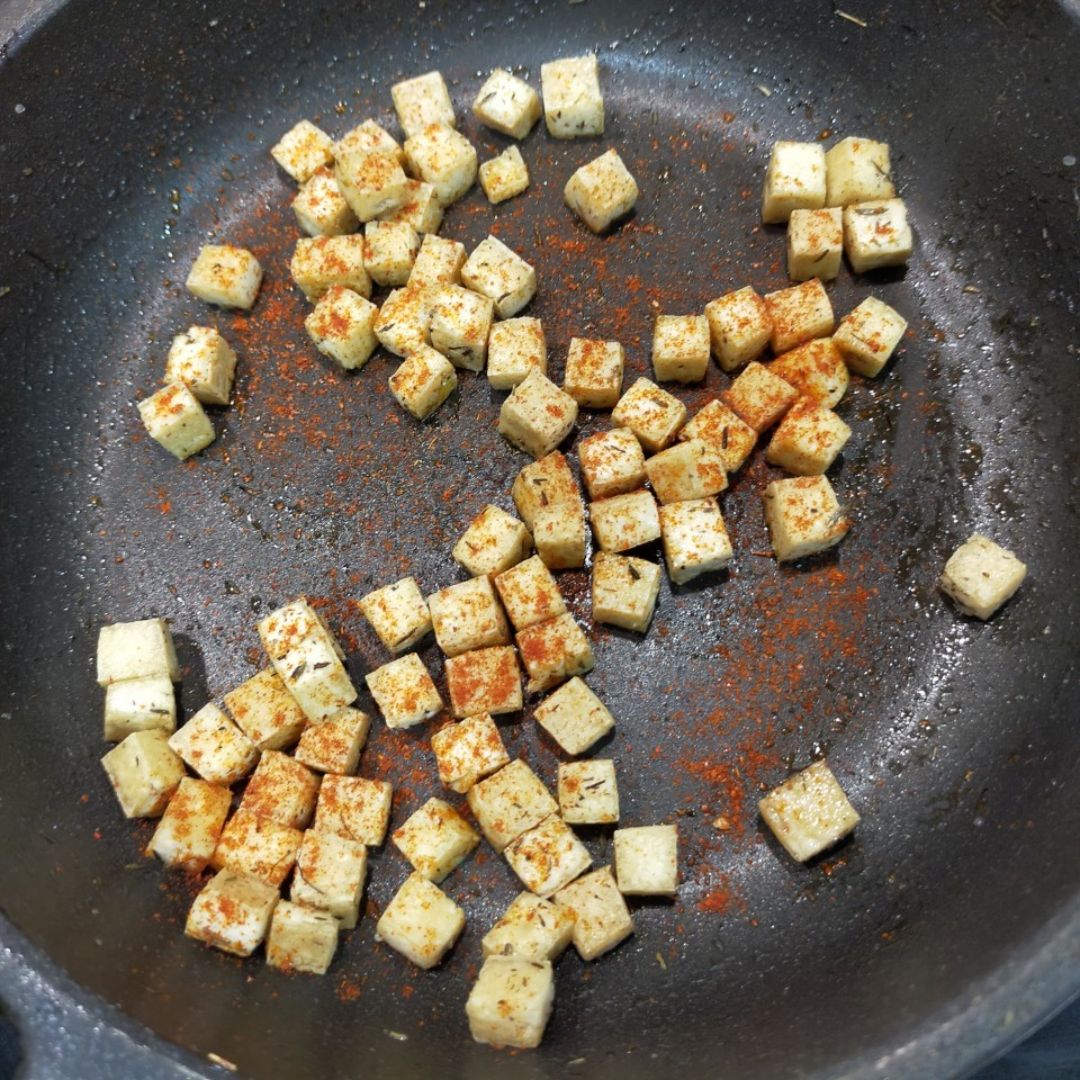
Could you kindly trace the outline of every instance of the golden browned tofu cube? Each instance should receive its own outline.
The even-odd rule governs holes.
[[[757,442],[757,432],[734,412],[719,400],[714,400],[707,403],[681,430],[678,437],[680,441],[699,439],[711,446],[723,459],[725,468],[729,474],[738,470],[746,461]]]
[[[451,585],[431,595],[428,600],[436,640],[446,656],[452,657],[472,650],[510,643],[510,632],[490,579],[485,576]]]
[[[569,756],[581,756],[615,727],[614,717],[600,699],[581,678],[576,677],[569,680],[538,704],[535,711],[535,720]]]
[[[553,575],[539,556],[534,556],[494,577],[494,583],[507,615],[516,630],[522,630],[529,626],[557,617],[566,611],[565,604]]]
[[[582,959],[587,961],[595,959],[612,949],[632,934],[634,930],[633,920],[609,866],[602,867],[578,879],[552,896],[554,903],[574,916],[573,943]]]
[[[703,440],[691,439],[679,442],[647,460],[646,469],[649,482],[658,500],[663,503],[702,498],[716,494],[727,488],[727,476],[724,459],[711,445]]]
[[[979,534],[974,534],[950,556],[938,585],[956,604],[963,613],[986,621],[1015,594],[1026,577],[1027,567],[1014,553]]]
[[[603,551],[619,552],[633,549],[658,539],[660,535],[660,525],[656,502],[652,494],[644,489],[589,503],[590,522],[598,545]]]
[[[500,769],[510,761],[497,726],[489,714],[481,714],[468,717],[460,722],[447,724],[432,735],[432,749],[435,754],[441,782],[453,791],[464,794],[478,781]]]
[[[319,789],[319,777],[306,768],[303,764],[281,751],[268,750],[263,752],[258,765],[249,781],[240,804],[241,808],[262,817],[296,829],[304,829],[312,818]]]
[[[569,434],[578,418],[578,403],[538,370],[533,370],[513,390],[500,407],[498,430],[513,445],[537,458],[541,458],[552,452]]]
[[[764,223],[786,223],[795,209],[814,209],[823,207],[826,202],[826,157],[824,149],[820,144],[780,140],[774,144],[767,169],[764,186],[762,218]]]
[[[848,368],[833,338],[821,338],[804,344],[783,354],[768,365],[768,370],[788,382],[802,395],[810,398],[829,408],[835,408],[846,392],[849,384]]]
[[[764,492],[766,520],[777,562],[794,561],[820,552],[838,544],[850,529],[850,522],[843,512],[830,483],[825,476],[809,476],[773,481]]]
[[[639,194],[638,185],[615,149],[611,148],[576,171],[564,187],[564,201],[594,233],[602,233],[633,210]]]
[[[442,799],[430,798],[391,834],[393,842],[417,872],[430,881],[441,882],[467,857],[480,842],[480,836],[460,813]]]
[[[521,710],[523,703],[520,671],[515,650],[512,646],[497,646],[475,650],[447,658],[445,670],[451,705],[451,711],[455,717],[465,717],[483,713],[500,715]]]
[[[639,378],[623,395],[612,412],[613,426],[630,428],[647,453],[655,453],[665,448],[673,442],[686,417],[686,408],[678,399],[646,378]]]
[[[710,354],[710,330],[706,315],[688,315],[684,316],[660,315],[655,321],[652,344],[652,356],[654,372],[658,381],[675,381],[685,383],[698,382],[705,378]]]
[[[516,638],[522,661],[529,677],[526,689],[531,694],[549,689],[568,679],[591,670],[594,664],[594,656],[588,639],[571,614],[567,613],[547,622],[536,624],[517,633]]]
[[[571,341],[566,362],[563,388],[581,407],[597,409],[611,409],[618,402],[622,388],[624,365],[624,351],[622,345],[616,341],[593,340],[574,337]]]
[[[629,428],[616,428],[588,436],[578,444],[578,456],[583,478],[591,499],[596,500],[630,492],[642,487],[646,481],[645,458],[640,442]]]
[[[759,801],[759,810],[763,819],[790,855],[800,862],[805,862],[832,846],[853,830],[860,819],[826,762],[818,761],[791,777]]]
[[[851,428],[831,410],[809,398],[800,398],[792,407],[776,429],[765,453],[766,461],[797,476],[810,476],[823,474],[832,465],[851,435]]]
[[[773,352],[778,355],[785,352],[806,341],[828,336],[832,333],[835,323],[832,307],[827,292],[819,279],[814,278],[801,284],[767,294],[764,299],[772,324],[770,341]]]
[[[551,794],[529,766],[519,759],[515,759],[492,775],[475,783],[467,793],[468,805],[488,841],[497,852],[501,852],[510,842],[551,814],[557,813],[558,806]]]
[[[757,358],[769,343],[772,333],[772,319],[764,299],[749,285],[741,289],[728,293],[708,303],[705,308],[705,315],[709,325],[712,352],[722,369],[730,372]]]
[[[801,281],[817,278],[824,280],[833,280],[838,276],[843,254],[842,210],[835,207],[820,209],[797,209],[792,212],[788,225],[786,246],[788,276],[794,280]]]
[[[591,588],[593,621],[645,634],[652,617],[658,596],[661,574],[658,565],[643,559],[600,551],[594,554]]]
[[[759,434],[779,421],[799,396],[796,388],[755,360],[749,364],[722,395],[724,402],[744,421]]]
[[[875,297],[867,297],[851,312],[842,319],[832,339],[851,370],[866,377],[873,377],[879,374],[888,362],[907,330],[907,321],[891,307]]]
[[[664,553],[669,575],[673,584],[682,584],[703,573],[724,569],[733,557],[733,550],[716,498],[705,498],[667,504],[659,508]]]

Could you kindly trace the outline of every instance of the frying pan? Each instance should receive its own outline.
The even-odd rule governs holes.
[[[3,823],[2,934],[43,1024],[60,997],[120,1036],[113,1074],[218,1074],[211,1052],[254,1076],[405,1075],[439,1067],[456,1076],[942,1076],[961,1073],[1021,1036],[1080,988],[1080,804],[1077,800],[1077,377],[1077,12],[1047,3],[854,3],[863,27],[824,3],[680,5],[634,0],[449,4],[71,3],[9,6],[0,75],[2,462],[0,797]],[[636,904],[636,936],[598,964],[559,961],[556,1013],[541,1051],[514,1056],[470,1043],[462,1009],[484,930],[517,890],[500,859],[476,857],[445,883],[470,918],[467,933],[440,970],[422,974],[372,939],[376,914],[406,874],[392,846],[373,855],[367,911],[325,979],[291,978],[199,948],[181,934],[194,886],[141,855],[151,826],[123,822],[99,766],[101,693],[92,680],[95,631],[106,621],[166,614],[177,632],[187,715],[257,668],[256,618],[299,592],[316,597],[347,643],[356,682],[382,658],[353,601],[366,590],[411,571],[428,591],[460,578],[448,550],[470,516],[489,500],[503,504],[523,458],[493,431],[500,396],[472,376],[427,426],[410,422],[387,395],[388,355],[349,376],[316,359],[301,330],[304,304],[289,283],[290,189],[266,157],[269,145],[301,116],[340,132],[370,114],[391,125],[390,82],[439,67],[483,159],[504,144],[466,115],[481,74],[498,63],[537,78],[541,60],[597,49],[610,119],[603,140],[557,143],[538,130],[523,146],[534,180],[528,195],[491,210],[477,190],[448,213],[443,233],[473,244],[492,229],[539,267],[538,299],[557,378],[571,334],[619,337],[632,377],[647,372],[653,315],[694,311],[729,288],[783,286],[783,230],[758,227],[758,186],[771,142],[859,134],[888,139],[918,237],[908,271],[858,281],[845,272],[830,290],[839,313],[874,291],[912,324],[901,356],[878,381],[855,385],[842,411],[856,431],[834,480],[857,525],[837,553],[787,569],[755,554],[767,546],[758,495],[770,472],[757,460],[723,498],[738,555],[730,573],[664,591],[648,637],[597,630],[594,686],[614,712],[624,823],[680,822],[683,881],[677,902]],[[168,338],[192,322],[217,323],[242,356],[235,406],[215,417],[219,440],[196,461],[180,466],[140,435],[132,401],[156,387]],[[760,791],[825,753],[864,817],[854,839],[811,867],[794,866],[762,832],[752,810]],[[961,619],[933,588],[947,554],[975,528],[1016,549],[1032,568],[1020,595],[987,625]],[[609,144],[622,152],[643,191],[635,217],[606,239],[589,236],[560,204],[565,177]],[[213,236],[253,247],[268,275],[254,312],[236,316],[206,309],[180,287],[196,249]],[[361,769],[395,781],[395,822],[435,791],[425,731],[389,734],[378,724]],[[527,716],[503,724],[508,743],[551,783],[559,755]],[[562,577],[574,613],[588,620],[587,574]],[[717,369],[683,397],[693,408],[725,385]],[[599,865],[610,858],[610,835],[586,838]]]

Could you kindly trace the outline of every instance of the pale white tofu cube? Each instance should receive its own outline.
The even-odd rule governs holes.
[[[558,769],[558,799],[561,815],[568,824],[586,825],[613,824],[620,819],[619,799],[614,762],[610,759],[592,759],[560,763]]]
[[[359,221],[343,191],[335,171],[327,166],[318,170],[300,187],[291,205],[300,228],[310,237],[329,236],[340,236],[351,233],[357,228]]]
[[[280,887],[293,868],[302,837],[301,831],[239,808],[224,826],[211,859],[213,869],[229,869],[255,878],[276,888]]]
[[[408,223],[420,234],[438,233],[444,214],[443,208],[432,185],[420,180],[409,178],[406,182],[405,201],[399,206],[380,215],[377,220]]]
[[[499,1047],[531,1049],[540,1046],[554,1003],[554,977],[551,962],[528,960],[516,957],[491,956],[485,960],[467,999],[466,1010],[473,1041]]]
[[[188,387],[197,399],[204,404],[227,405],[230,399],[237,359],[234,351],[217,329],[211,327],[193,326],[186,331],[174,337],[166,359],[164,381],[170,384],[180,383]]]
[[[907,330],[907,321],[889,305],[874,297],[867,297],[852,311],[842,319],[832,339],[851,370],[866,377],[873,377],[879,374],[888,362]]]
[[[1027,567],[1013,552],[976,533],[957,549],[947,562],[938,585],[956,604],[963,613],[986,621],[1015,594],[1026,577]]]
[[[657,499],[662,503],[705,498],[725,490],[727,486],[727,476],[724,457],[710,444],[698,439],[681,441],[648,459],[646,463],[647,477]]]
[[[298,240],[290,264],[291,275],[308,300],[316,301],[333,285],[343,286],[365,298],[371,297],[372,284],[363,262],[363,237],[359,235],[304,237]]]
[[[383,302],[374,329],[380,344],[396,356],[408,357],[421,350],[430,343],[430,329],[432,290],[425,287],[407,287],[392,291]]]
[[[335,158],[351,153],[379,152],[400,158],[403,157],[401,146],[395,138],[372,117],[346,132],[334,145],[333,151]]]
[[[483,956],[514,957],[525,960],[552,961],[558,958],[570,944],[573,932],[573,920],[567,911],[530,892],[523,892],[518,894],[500,918],[482,939]]]
[[[572,756],[581,756],[615,727],[614,717],[600,699],[580,677],[574,677],[557,689],[538,704],[535,711],[535,720],[555,741],[563,751]]]
[[[779,355],[807,341],[828,336],[832,333],[835,323],[833,311],[827,292],[819,279],[815,278],[797,285],[766,294],[764,299],[772,324],[770,343],[774,354]]]
[[[520,562],[529,555],[532,549],[531,536],[522,522],[496,506],[489,504],[474,518],[452,550],[452,557],[474,576],[499,574]]]
[[[604,551],[619,552],[633,549],[658,539],[661,533],[656,501],[651,492],[643,489],[589,503],[589,517],[598,546]]]
[[[494,316],[494,302],[461,286],[445,285],[432,290],[430,305],[430,344],[457,367],[474,371],[482,371],[485,361],[489,334]]]
[[[507,846],[504,853],[510,865],[526,888],[545,899],[589,869],[592,861],[588,851],[571,829],[556,813],[546,818],[539,824],[521,835]]]
[[[233,245],[203,245],[192,266],[185,283],[189,292],[208,303],[230,308],[249,309],[253,306],[262,281],[262,269],[258,261],[250,251]]]
[[[833,338],[819,338],[799,346],[781,355],[768,365],[768,370],[793,386],[802,396],[807,397],[831,409],[841,401],[849,386],[849,372],[841,353]]]
[[[223,699],[224,705],[235,724],[259,750],[281,750],[293,745],[300,737],[307,725],[307,718],[275,670],[270,668],[261,671],[226,694]]]
[[[291,884],[290,897],[293,901],[327,912],[336,918],[344,930],[356,927],[367,870],[367,846],[329,832],[309,830],[304,833],[297,856],[295,871]]]
[[[629,428],[616,428],[588,436],[577,445],[578,457],[585,485],[591,499],[596,500],[631,492],[643,486],[646,480],[645,459],[640,442]]]
[[[433,124],[456,126],[455,111],[444,78],[438,70],[395,83],[391,88],[391,96],[401,126],[407,137],[411,137]]]
[[[495,314],[500,318],[513,317],[530,302],[536,291],[536,273],[534,268],[519,255],[496,237],[489,235],[475,248],[462,268],[461,277],[465,286],[493,302]]]
[[[683,383],[700,382],[706,375],[710,354],[710,329],[706,315],[659,315],[655,321],[652,343],[652,359],[655,376],[658,381],[675,381]]]
[[[421,287],[445,284],[459,284],[461,279],[461,269],[465,262],[467,255],[465,246],[461,242],[437,236],[433,233],[427,233],[423,238],[410,271],[407,284],[412,287]]]
[[[706,498],[663,505],[659,509],[659,515],[665,559],[671,581],[676,584],[682,584],[701,574],[726,568],[733,555],[733,549],[716,498]]]
[[[569,912],[574,918],[573,944],[583,960],[593,960],[614,948],[634,932],[634,924],[624,898],[617,885],[610,867],[603,867],[581,877],[554,895],[553,900],[557,906]]]
[[[757,432],[734,412],[719,400],[714,400],[707,403],[679,432],[678,438],[683,441],[699,439],[707,443],[722,457],[726,469],[729,474],[738,470],[746,461],[757,442]]]
[[[842,210],[838,207],[818,209],[797,209],[792,211],[788,225],[786,243],[788,276],[797,282],[815,278],[825,280],[835,279],[839,272],[843,251]]]
[[[196,898],[186,919],[185,934],[195,940],[241,957],[250,956],[266,937],[273,911],[280,898],[276,888],[247,875],[226,869],[219,872],[205,885]]]
[[[459,384],[454,365],[445,357],[429,345],[421,345],[405,359],[388,380],[391,392],[399,404],[417,419],[423,421],[433,414],[446,400]]]
[[[500,407],[498,430],[510,443],[537,458],[541,458],[552,452],[569,434],[577,420],[578,403],[535,368],[515,387]]]
[[[768,344],[772,333],[772,320],[764,300],[750,285],[726,294],[706,304],[705,315],[709,325],[711,350],[723,371],[733,371],[759,356]]]
[[[533,539],[537,555],[550,569],[568,569],[584,567],[587,553],[587,529],[581,508],[559,507],[538,512],[535,519]]]
[[[170,383],[138,403],[137,407],[144,426],[150,437],[179,460],[184,460],[204,449],[214,441],[215,433],[212,423],[195,395],[183,383]]]
[[[802,397],[794,404],[776,429],[765,452],[766,460],[772,465],[782,468],[796,476],[811,476],[824,474],[836,459],[851,436],[851,429],[835,412],[810,398]]]
[[[447,724],[432,735],[431,744],[436,758],[440,781],[451,790],[463,795],[478,781],[506,765],[510,760],[497,726],[491,716],[485,713],[468,717],[460,722]]]
[[[612,409],[618,401],[622,390],[625,359],[623,346],[617,341],[588,339],[573,337],[570,342],[565,368],[563,389],[582,407],[596,409]]]
[[[184,762],[170,747],[168,734],[160,729],[134,731],[100,759],[124,814],[127,818],[160,816],[185,775]]]
[[[291,828],[302,829],[308,825],[313,815],[320,784],[319,777],[294,758],[280,751],[265,750],[245,789],[240,805],[242,809]]]
[[[582,513],[584,506],[577,481],[564,455],[557,451],[523,467],[513,484],[511,494],[519,514],[531,532],[535,532],[536,516],[543,512],[561,508]]]
[[[405,881],[385,909],[376,926],[375,940],[384,942],[422,969],[429,969],[437,965],[457,940],[465,926],[465,915],[462,909],[436,885],[419,873],[413,873]]]
[[[494,716],[519,711],[523,704],[520,669],[513,646],[495,646],[463,653],[446,659],[445,670],[452,714],[458,718],[484,713]]]
[[[565,603],[551,572],[539,556],[533,556],[494,577],[494,583],[503,606],[515,630],[520,630],[537,623],[558,617],[566,611]]]
[[[392,833],[392,841],[418,873],[425,878],[436,883],[445,879],[479,844],[481,837],[461,814],[442,799],[430,798]]]
[[[795,561],[825,550],[838,544],[847,533],[851,525],[840,506],[832,486],[825,476],[810,476],[773,481],[764,492],[765,516],[777,562]]]
[[[643,559],[599,551],[594,555],[591,584],[592,612],[594,622],[615,626],[640,633],[646,633],[654,612],[659,592],[661,573],[658,565]]]
[[[511,145],[500,154],[481,163],[478,170],[479,181],[485,195],[492,204],[498,204],[524,192],[529,186],[530,178],[527,166],[517,145]]]
[[[200,873],[209,865],[231,807],[231,794],[230,789],[185,776],[180,782],[156,828],[147,850],[155,854],[167,867],[191,873]]]
[[[774,144],[766,172],[763,194],[762,220],[771,224],[787,222],[794,209],[818,209],[826,205],[826,157],[824,149],[820,144],[781,140]]]
[[[295,750],[296,760],[317,772],[351,776],[356,772],[361,752],[366,742],[370,727],[370,718],[362,711],[352,708],[346,708],[320,724],[312,725],[305,730]]]
[[[890,149],[887,143],[859,137],[847,137],[831,148],[825,155],[827,175],[827,190],[826,205],[830,207],[843,207],[849,204],[878,199],[892,199],[896,194],[891,174]]]
[[[798,398],[799,391],[779,375],[757,361],[751,361],[722,394],[723,401],[754,431],[760,433],[777,423]]]
[[[173,685],[168,674],[143,676],[110,683],[106,689],[104,716],[104,737],[106,741],[119,742],[134,731],[159,729],[171,734],[176,728],[176,703]]]
[[[558,812],[557,803],[539,778],[525,762],[519,759],[515,759],[492,775],[475,783],[467,792],[468,805],[488,841],[497,852],[502,852],[506,845],[550,815]]]
[[[384,840],[390,817],[393,789],[389,782],[358,777],[327,774],[323,779],[316,806],[314,829],[321,832],[330,832],[366,846],[380,846]]]
[[[333,139],[311,122],[305,119],[295,125],[271,148],[270,153],[275,162],[294,180],[303,183],[318,169],[331,163],[333,159]]]
[[[545,121],[549,134],[556,138],[566,139],[600,135],[604,133],[604,103],[599,82],[599,65],[594,53],[582,56],[561,59],[541,64],[541,85]]]
[[[277,904],[273,912],[266,944],[266,961],[269,966],[287,973],[302,972],[313,974],[325,974],[334,956],[338,944],[339,923],[333,916],[325,912],[281,899]]]
[[[407,653],[365,675],[367,686],[378,706],[388,728],[397,729],[412,727],[436,715],[443,707],[442,699],[422,660],[416,653]]]
[[[629,428],[637,438],[647,453],[656,453],[670,445],[686,419],[686,408],[678,399],[646,378],[638,378],[621,398],[611,413],[613,426]]]
[[[344,286],[333,285],[328,288],[305,320],[305,329],[320,353],[335,361],[346,370],[361,369],[379,344],[373,327],[378,316],[378,308],[368,300]]]
[[[253,769],[259,759],[259,750],[216,704],[209,703],[193,715],[169,740],[169,745],[191,769],[208,782],[223,786],[227,786],[239,780]]]
[[[153,675],[167,675],[172,682],[180,682],[180,671],[171,633],[165,618],[155,618],[102,626],[99,631],[96,658],[96,679],[99,686],[107,687],[110,683]]]
[[[486,576],[475,578],[449,586],[429,596],[428,603],[437,644],[446,656],[452,657],[472,650],[510,643],[510,632],[490,579]]]
[[[624,895],[675,896],[678,885],[677,830],[676,825],[655,825],[617,829],[614,833],[615,872],[619,889]]]
[[[540,319],[523,316],[493,323],[489,333],[487,365],[487,375],[490,385],[496,389],[510,390],[521,383],[531,371],[536,370],[545,375],[547,371],[547,352],[545,336]]]
[[[365,223],[406,205],[412,193],[398,153],[356,149],[337,153],[334,175],[341,193],[358,220]]]
[[[420,246],[420,237],[416,230],[407,222],[391,222],[374,220],[366,223],[364,230],[364,264],[371,278],[377,285],[395,287],[408,283]]]
[[[762,818],[788,853],[799,862],[805,862],[832,846],[853,831],[860,818],[826,762],[822,760],[793,775],[759,801],[759,811]]]
[[[406,577],[396,582],[367,594],[359,602],[361,612],[375,631],[383,645],[393,653],[399,653],[411,648],[431,631],[432,625],[427,603],[415,578]]]
[[[481,87],[473,104],[473,114],[486,126],[518,140],[524,139],[542,113],[541,99],[537,91],[522,79],[501,68],[495,68]]]
[[[853,271],[862,273],[884,267],[906,265],[913,248],[913,235],[908,221],[906,205],[902,199],[895,198],[870,202],[862,202],[845,207],[843,211],[844,246]]]
[[[555,619],[536,624],[518,632],[516,639],[521,658],[529,678],[526,687],[528,693],[533,694],[547,690],[577,675],[585,674],[594,667],[594,655],[588,638],[569,612]]]
[[[465,195],[476,180],[478,168],[478,157],[476,149],[463,134],[444,124],[432,124],[409,136],[404,145],[405,161],[411,175],[432,185],[437,199],[443,207],[447,207]]]
[[[612,148],[580,168],[571,176],[564,189],[564,202],[594,233],[602,233],[633,210],[639,194],[638,185],[616,150]]]

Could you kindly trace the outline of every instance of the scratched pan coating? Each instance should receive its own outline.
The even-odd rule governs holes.
[[[6,850],[0,897],[4,916],[84,988],[89,1009],[116,1004],[136,1042],[172,1041],[198,1069],[214,1051],[254,1076],[407,1075],[438,1063],[454,1075],[835,1075],[948,1075],[1003,1047],[1075,990],[1080,863],[1068,853],[1077,829],[1077,592],[1076,167],[1078,25],[1055,5],[865,5],[866,28],[815,5],[588,3],[446,5],[431,1],[383,12],[360,6],[67,3],[0,63],[0,172],[7,211],[0,265],[4,413],[0,793]],[[412,572],[428,591],[461,578],[448,550],[472,514],[490,500],[509,508],[508,488],[525,459],[494,432],[500,396],[475,376],[423,427],[396,409],[385,384],[395,361],[380,351],[361,373],[344,374],[316,357],[300,326],[305,306],[288,281],[290,187],[266,157],[279,133],[307,115],[337,134],[370,114],[391,125],[389,83],[437,66],[448,78],[462,127],[486,158],[506,144],[467,114],[482,74],[497,62],[538,82],[540,61],[598,50],[609,123],[604,138],[559,144],[538,129],[521,146],[534,179],[527,195],[490,210],[478,189],[448,212],[442,233],[473,245],[491,229],[538,267],[540,291],[529,312],[543,318],[556,377],[572,334],[618,337],[627,346],[628,380],[647,373],[653,314],[690,312],[746,281],[763,290],[784,286],[782,229],[758,227],[759,182],[772,140],[852,133],[887,139],[918,238],[908,272],[855,281],[845,270],[830,292],[840,314],[873,290],[911,322],[900,358],[873,384],[857,380],[841,410],[855,433],[833,480],[856,525],[836,554],[790,569],[754,553],[767,548],[759,495],[770,474],[759,456],[722,499],[738,553],[729,573],[663,592],[647,638],[597,628],[594,685],[619,722],[602,751],[618,761],[624,824],[679,821],[683,880],[677,901],[634,904],[637,934],[602,962],[559,961],[556,1012],[540,1052],[500,1056],[470,1042],[462,1009],[484,931],[518,889],[501,859],[476,857],[444,883],[470,919],[465,936],[441,968],[423,974],[372,939],[376,916],[406,873],[391,845],[373,855],[367,910],[325,979],[291,978],[195,946],[181,935],[193,887],[140,855],[151,826],[123,822],[99,768],[101,693],[92,680],[96,628],[112,620],[166,614],[177,631],[186,715],[257,669],[256,618],[299,592],[317,599],[347,643],[355,682],[384,657],[353,603],[366,590]],[[214,413],[218,442],[182,466],[140,435],[132,401],[155,388],[170,335],[207,320],[220,326],[241,354],[235,407]],[[762,833],[753,808],[760,790],[825,752],[863,818],[854,839],[815,867],[797,868]],[[1016,549],[1032,570],[1019,596],[987,626],[960,619],[933,589],[944,558],[976,527]],[[568,174],[608,145],[619,149],[642,187],[636,215],[608,239],[592,238],[560,204]],[[197,248],[211,237],[251,245],[267,270],[261,298],[250,316],[212,312],[179,287]],[[395,781],[394,822],[437,789],[424,730],[389,735],[378,722],[361,769]],[[527,714],[502,725],[509,746],[553,785],[558,756]],[[587,574],[561,576],[573,612],[589,621]],[[714,365],[704,386],[679,393],[692,408],[725,385]],[[598,866],[611,859],[609,835],[587,837]],[[577,436],[605,426],[606,416],[584,416]],[[421,655],[442,675],[432,644]]]

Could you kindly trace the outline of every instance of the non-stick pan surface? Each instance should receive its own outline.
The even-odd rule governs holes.
[[[254,1076],[397,1074],[443,1069],[450,1075],[947,1075],[1004,1045],[1077,988],[1077,678],[1077,212],[1080,30],[1071,12],[1048,4],[862,4],[859,25],[822,3],[682,5],[636,2],[446,4],[424,0],[399,6],[68,2],[0,59],[3,602],[0,606],[0,817],[4,836],[0,899],[6,919],[80,984],[203,1062],[214,1051]],[[504,143],[467,116],[481,74],[498,63],[538,79],[540,61],[592,48],[600,54],[609,120],[604,140],[558,143],[539,130],[522,147],[534,179],[528,195],[492,210],[477,191],[449,211],[443,233],[473,244],[493,229],[539,268],[538,298],[557,377],[572,333],[620,338],[632,377],[647,373],[653,315],[689,312],[748,280],[763,291],[785,285],[782,230],[758,227],[760,176],[775,138],[887,138],[918,237],[908,272],[870,281],[843,274],[830,292],[840,313],[873,290],[911,321],[900,359],[877,381],[855,385],[842,411],[856,431],[834,481],[857,524],[835,555],[783,570],[767,557],[759,494],[770,473],[758,460],[723,499],[738,554],[730,573],[664,592],[647,638],[597,631],[594,685],[619,720],[607,751],[619,761],[624,823],[679,821],[684,879],[677,902],[636,904],[637,935],[600,963],[559,962],[556,1014],[539,1053],[503,1055],[470,1043],[462,1009],[484,930],[517,889],[501,859],[477,857],[445,883],[470,917],[466,935],[440,970],[422,974],[372,939],[375,915],[406,874],[392,846],[373,856],[367,912],[325,979],[291,978],[196,947],[181,932],[194,887],[141,855],[150,826],[123,822],[99,766],[101,693],[93,681],[94,636],[102,622],[164,614],[178,633],[187,714],[257,669],[256,618],[299,592],[316,597],[346,641],[356,682],[382,658],[353,601],[369,588],[412,572],[428,591],[460,578],[448,549],[471,515],[489,500],[504,505],[522,459],[493,430],[500,396],[472,377],[428,426],[411,422],[388,397],[388,355],[347,376],[317,359],[300,328],[305,305],[289,283],[290,189],[266,156],[272,141],[302,116],[339,133],[370,114],[391,125],[389,83],[435,67],[447,75],[463,126],[486,158]],[[170,335],[208,318],[222,328],[242,356],[235,406],[215,417],[220,439],[203,456],[180,466],[141,435],[132,401],[155,388]],[[825,752],[864,818],[854,839],[815,867],[795,867],[761,831],[753,810],[760,789]],[[933,588],[949,550],[977,528],[1019,551],[1032,573],[1015,601],[987,625],[961,619]],[[569,172],[609,145],[619,148],[643,190],[635,216],[609,239],[591,237],[560,204]],[[209,311],[180,287],[196,249],[212,237],[252,246],[268,275],[250,316]],[[395,781],[395,822],[435,790],[425,731],[390,735],[378,723],[361,769]],[[510,746],[553,782],[558,755],[527,716],[503,726]],[[587,575],[563,577],[574,613],[588,621]],[[725,384],[718,370],[683,396],[692,407]],[[588,838],[598,864],[610,858],[610,839]]]

